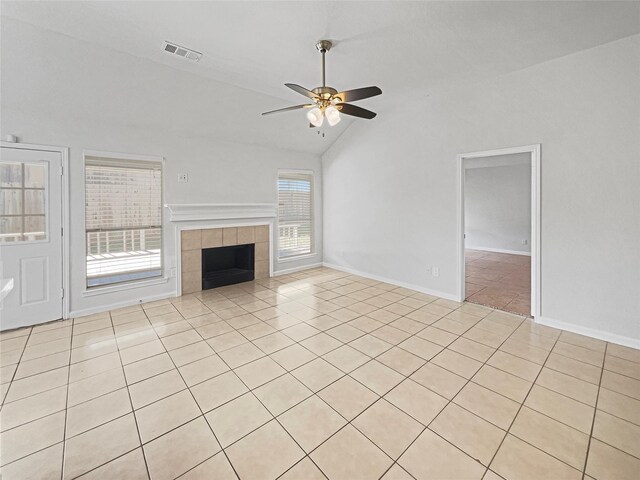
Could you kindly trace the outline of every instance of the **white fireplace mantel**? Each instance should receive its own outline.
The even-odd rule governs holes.
[[[170,211],[170,221],[177,222],[208,220],[243,219],[246,218],[275,218],[277,214],[277,205],[268,203],[259,203],[257,204],[166,204],[165,207]]]

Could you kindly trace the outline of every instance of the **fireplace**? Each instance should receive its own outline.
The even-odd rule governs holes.
[[[203,259],[205,250],[240,246],[253,245],[253,254],[254,261],[253,265],[254,275],[247,280],[258,280],[268,278],[270,274],[270,232],[269,225],[260,224],[235,227],[219,227],[200,229],[186,229],[180,232],[181,246],[180,265],[181,275],[180,282],[182,295],[198,292],[206,288],[211,288],[215,285],[206,286],[203,280],[206,267]],[[245,271],[252,268],[240,268]]]
[[[255,244],[245,244],[243,245],[237,245],[202,249],[202,290],[254,280],[255,262]]]

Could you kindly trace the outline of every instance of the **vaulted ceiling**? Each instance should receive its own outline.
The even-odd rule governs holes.
[[[255,112],[301,103],[305,99],[283,87],[284,82],[293,82],[312,89],[321,83],[320,58],[314,47],[316,40],[328,37],[336,45],[327,56],[327,83],[341,90],[372,85],[382,87],[383,96],[360,102],[383,116],[385,109],[417,92],[427,93],[454,82],[497,76],[631,35],[639,33],[640,2],[346,2],[160,2],[107,1],[95,2],[18,2],[2,1],[2,15],[105,47],[127,53],[211,79],[253,90],[265,94],[254,108]],[[162,46],[165,39],[204,53],[201,62],[193,63],[163,52]],[[273,116],[261,120],[277,124],[281,117]],[[341,133],[351,122],[345,120],[335,131]],[[298,116],[304,124],[303,112],[283,114]]]

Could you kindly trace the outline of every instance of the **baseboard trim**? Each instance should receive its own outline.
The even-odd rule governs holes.
[[[317,263],[306,265],[275,271],[273,275],[275,277],[297,272],[320,267],[324,266],[322,262],[317,262]]]
[[[68,318],[72,318],[84,316],[130,306],[170,298],[175,298],[174,292],[167,292],[157,295],[149,296],[136,300],[131,300],[95,307],[70,311]]]
[[[635,339],[631,337],[615,334],[598,329],[590,328],[545,317],[538,317],[534,319],[536,323],[547,326],[560,329],[594,338],[632,348],[640,349],[640,339]]]
[[[518,255],[527,256],[531,257],[531,252],[515,251],[516,250],[501,249],[482,247],[465,246],[465,249],[484,251],[494,253],[501,253]]]
[[[423,293],[454,301],[459,301],[456,295],[437,291],[404,282],[356,270],[351,268],[333,264],[327,262],[323,262],[323,266],[348,273],[361,276],[367,278],[378,281],[417,291]]]

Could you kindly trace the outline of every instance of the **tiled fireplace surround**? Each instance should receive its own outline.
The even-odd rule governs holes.
[[[184,295],[202,290],[202,249],[236,245],[255,244],[255,279],[270,277],[270,244],[269,225],[255,225],[250,226],[212,228],[181,230],[181,293]]]

